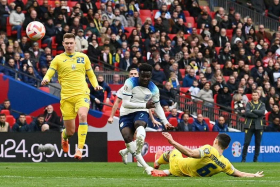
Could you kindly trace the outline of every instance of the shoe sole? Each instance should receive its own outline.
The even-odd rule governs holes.
[[[158,160],[163,153],[163,151],[162,150],[158,150],[155,155],[154,169],[157,169],[161,166],[157,166],[155,163],[157,159]]]
[[[137,154],[141,153],[143,145],[144,145],[144,139],[140,136],[138,137],[137,137],[136,141],[137,149],[136,150],[136,154]]]
[[[122,158],[123,163],[126,165],[127,165],[127,162],[124,157],[125,157],[121,152],[120,150],[119,153],[119,154]]]
[[[81,160],[83,158],[79,156],[74,156],[74,159],[79,160]]]

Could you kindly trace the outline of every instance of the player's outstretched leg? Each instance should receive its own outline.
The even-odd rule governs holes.
[[[121,155],[123,163],[126,164],[127,164],[127,157],[129,152],[127,148],[120,150],[119,153]]]
[[[67,153],[69,150],[68,138],[70,138],[75,132],[75,120],[73,119],[69,120],[64,120],[64,124],[65,128],[62,132],[61,135],[61,146],[63,150],[63,151]]]
[[[76,154],[74,156],[75,159],[81,160],[82,158],[82,152],[86,139],[88,128],[87,120],[88,108],[86,107],[81,107],[78,112],[79,119],[78,136],[78,149],[76,150]]]
[[[169,160],[167,156],[167,151],[165,154],[162,150],[158,150],[155,155],[155,157],[154,168],[157,169],[159,168],[161,164],[168,164],[169,162]]]

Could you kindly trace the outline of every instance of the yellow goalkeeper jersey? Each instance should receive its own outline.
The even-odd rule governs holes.
[[[196,158],[187,158],[181,159],[178,163],[178,165],[182,173],[189,176],[194,177],[208,177],[214,175],[218,173],[223,172],[229,175],[233,174],[235,169],[234,169],[233,165],[229,162],[229,160],[222,155],[219,154],[218,150],[213,147],[209,145],[206,145],[200,148],[199,148],[201,156],[202,157],[198,159]]]
[[[69,55],[65,53],[56,56],[52,61],[48,71],[44,78],[50,80],[56,70],[58,74],[58,79],[61,86],[61,99],[66,99],[73,96],[83,94],[90,94],[90,91],[87,84],[85,75],[89,73],[90,71],[91,75],[93,72],[90,61],[87,55],[79,52],[75,52],[75,53]],[[91,80],[92,86],[96,87],[98,84],[95,76],[93,73],[94,79],[93,83]]]

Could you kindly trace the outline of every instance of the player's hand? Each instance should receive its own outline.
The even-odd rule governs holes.
[[[174,125],[173,127],[170,123],[167,123],[165,126],[166,130],[170,130],[174,129]]]
[[[152,101],[148,101],[146,104],[146,108],[148,109],[153,108],[155,108],[155,103]]]
[[[104,89],[102,87],[98,85],[99,86],[97,86],[94,88],[96,91]]]
[[[162,132],[163,136],[168,140],[170,144],[172,144],[176,141],[174,141],[172,135],[170,133],[166,132]]]
[[[41,83],[42,86],[44,86],[48,84],[49,82],[49,80],[45,79],[43,79]]]
[[[113,117],[109,117],[108,121],[106,121],[110,124],[114,123],[113,122]]]
[[[263,171],[259,172],[259,171],[253,175],[256,177],[263,177],[264,176]]]
[[[158,127],[163,125],[159,122],[155,120],[152,121],[154,127]]]

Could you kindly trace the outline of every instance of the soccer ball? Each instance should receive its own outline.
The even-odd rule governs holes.
[[[32,21],[34,22],[29,23],[27,27],[26,28],[26,33],[29,38],[30,39],[34,41],[36,41],[42,39],[45,35],[46,31],[44,25],[40,22],[36,21]]]

